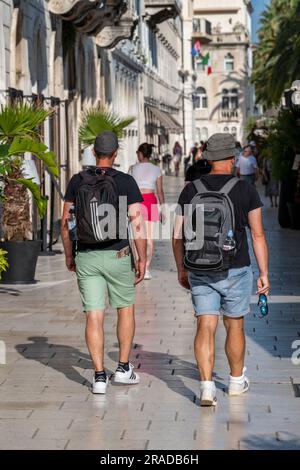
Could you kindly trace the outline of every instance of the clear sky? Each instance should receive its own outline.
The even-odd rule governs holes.
[[[260,15],[265,8],[270,2],[272,0],[252,0],[252,3],[254,8],[254,12],[252,15],[252,20],[253,38],[253,42],[257,42],[257,37],[256,33],[259,28],[259,23]]]

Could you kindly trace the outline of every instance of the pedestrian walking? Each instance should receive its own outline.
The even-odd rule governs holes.
[[[158,221],[164,218],[163,211],[164,199],[163,180],[163,176],[160,168],[150,162],[153,144],[144,143],[139,146],[137,152],[138,162],[134,165],[130,167],[129,172],[133,177],[138,185],[143,197],[142,208],[142,212],[146,225],[147,247],[147,255],[146,270],[144,279],[149,281],[152,277],[150,268],[154,250],[154,242],[155,226]],[[159,212],[159,204],[160,202],[161,214]]]
[[[182,148],[179,142],[177,141],[175,144],[173,148],[173,160],[175,172],[175,176],[178,177],[179,173],[182,156]]]
[[[126,384],[137,384],[140,380],[129,359],[135,328],[134,310],[135,294],[135,286],[143,279],[146,266],[146,239],[142,236],[143,222],[140,214],[140,203],[144,200],[135,181],[131,176],[114,169],[113,165],[117,155],[119,146],[117,135],[108,131],[99,135],[95,140],[94,153],[96,160],[96,167],[92,167],[73,176],[66,190],[61,229],[67,268],[76,273],[83,309],[86,314],[86,340],[95,371],[92,387],[93,393],[106,394],[108,379],[104,367],[104,334],[103,330],[106,289],[111,307],[117,308],[118,316],[117,332],[119,344],[119,363],[113,378],[115,383]],[[139,256],[135,274],[132,266],[127,229],[128,217],[132,224],[132,230],[135,235],[134,243]],[[72,215],[72,226],[74,212],[76,216],[77,241],[75,260],[72,254],[72,242],[69,235],[70,211]],[[74,238],[74,226],[72,232]]]
[[[190,182],[200,178],[202,175],[210,173],[211,169],[211,166],[207,160],[203,158],[202,149],[200,148],[194,148],[193,151],[193,161],[194,161],[193,165],[189,166],[189,167],[186,172],[185,179],[186,182]]]
[[[265,196],[270,198],[271,206],[272,207],[278,207],[279,187],[279,181],[275,179],[275,178],[272,174],[272,163],[270,159],[268,158],[264,158],[263,163],[263,170],[262,181],[265,186]]]
[[[185,186],[178,200],[178,212],[173,237],[173,249],[177,267],[179,283],[184,287],[191,290],[192,300],[197,321],[197,331],[195,339],[195,354],[200,374],[200,401],[202,406],[211,406],[217,403],[215,384],[213,380],[213,372],[215,356],[215,335],[220,314],[222,315],[227,334],[225,349],[230,368],[228,395],[238,395],[249,390],[249,381],[245,374],[246,368],[244,367],[245,351],[244,317],[249,311],[253,277],[249,254],[246,227],[250,226],[254,252],[258,263],[259,275],[257,282],[257,293],[269,294],[268,263],[268,250],[262,222],[262,204],[255,188],[246,181],[237,179],[232,173],[234,163],[235,149],[234,138],[229,134],[216,134],[210,137],[205,155],[212,167],[211,173]],[[198,212],[203,215],[202,224],[198,223],[197,209],[203,206],[203,210]],[[202,230],[204,230],[203,238],[194,240]]]
[[[242,179],[247,181],[254,186],[257,179],[258,179],[259,173],[257,161],[252,153],[252,149],[250,145],[244,146],[243,152],[240,156],[236,164],[236,175]]]

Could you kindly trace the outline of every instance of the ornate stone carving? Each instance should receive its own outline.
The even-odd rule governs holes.
[[[101,31],[96,37],[96,42],[100,47],[107,48],[112,48],[116,46],[121,40],[127,39],[131,39],[133,35],[136,26],[138,22],[138,18],[135,17],[133,9],[130,9],[124,14],[116,25],[104,27]]]
[[[146,15],[149,19],[149,22],[155,25],[163,22],[169,19],[174,18],[180,14],[182,9],[182,4],[181,0],[145,0]]]

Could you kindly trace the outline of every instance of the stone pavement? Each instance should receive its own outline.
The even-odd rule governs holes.
[[[137,328],[132,358],[141,376],[141,385],[131,387],[109,386],[107,396],[95,396],[90,393],[91,366],[84,338],[84,320],[74,276],[65,270],[63,256],[39,258],[37,277],[41,282],[33,286],[0,286],[0,339],[6,344],[6,365],[0,365],[0,449],[259,449],[300,449],[300,384],[300,365],[291,363],[292,343],[300,338],[300,232],[280,229],[276,221],[275,209],[271,209],[267,200],[265,212],[267,233],[271,251],[271,271],[272,291],[271,312],[267,320],[257,318],[256,300],[253,296],[253,310],[246,321],[247,341],[247,353],[246,360],[251,381],[251,392],[244,396],[229,398],[226,393],[228,369],[223,350],[224,342],[224,328],[221,322],[218,330],[215,375],[218,388],[219,403],[216,409],[200,408],[198,376],[193,355],[193,342],[195,323],[188,293],[178,286],[169,242],[157,242],[153,271],[153,280],[144,282],[138,287],[136,312]],[[106,367],[111,372],[115,369],[118,356],[115,332],[117,314],[108,308],[106,320]],[[169,177],[166,183],[168,201],[174,201],[183,180]]]

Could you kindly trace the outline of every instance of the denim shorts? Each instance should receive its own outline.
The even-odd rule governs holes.
[[[251,266],[239,268],[235,268],[222,272],[212,272],[203,274],[191,272],[189,274],[189,281],[191,288],[192,300],[196,316],[208,314],[213,315],[223,315],[234,318],[245,316],[250,310],[250,303],[252,291],[253,278],[253,274]]]

